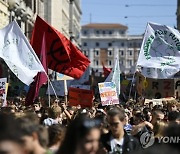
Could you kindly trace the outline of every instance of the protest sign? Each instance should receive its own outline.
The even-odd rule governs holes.
[[[7,104],[6,99],[7,91],[6,93],[7,89],[6,86],[7,82],[6,84],[7,80],[7,78],[0,78],[0,96],[3,101],[2,103],[2,107],[5,107]]]
[[[156,79],[146,78],[142,76],[142,75],[138,73],[137,76],[137,81],[136,85],[137,91],[138,94],[144,96],[146,98],[165,98],[174,96],[174,79]]]
[[[83,89],[75,88],[70,87],[69,90],[69,94],[68,92],[69,98],[69,105],[74,106],[81,105],[81,107],[92,107],[93,98],[93,94],[92,90],[87,90]]]
[[[118,95],[117,97],[116,87],[114,83],[112,82],[104,82],[102,83],[98,83],[99,89],[101,100],[101,102],[103,106],[108,105],[119,104]]]
[[[174,84],[175,82],[174,87],[175,95],[176,99],[179,99],[180,97],[180,79],[174,79]]]

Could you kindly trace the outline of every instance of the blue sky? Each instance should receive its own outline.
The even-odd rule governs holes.
[[[128,34],[132,35],[135,34],[140,34],[144,33],[147,22],[153,22],[161,24],[164,24],[172,27],[176,26],[176,18],[177,0],[81,0],[82,16],[81,21],[81,25],[84,25],[90,23],[119,23],[128,26]]]

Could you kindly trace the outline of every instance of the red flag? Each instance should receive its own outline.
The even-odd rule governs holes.
[[[106,77],[109,75],[112,69],[110,68],[105,67],[103,62],[102,61],[104,75]]]
[[[42,38],[44,31],[46,34],[46,44],[47,54],[48,68],[49,68],[55,71],[72,77],[78,79],[80,78],[86,69],[90,62],[87,57],[83,55],[81,51],[75,46],[62,34],[43,20],[38,16],[37,16],[35,24],[31,41],[32,46],[38,56],[40,55],[40,51]]]
[[[25,103],[27,106],[33,104],[34,100],[36,99],[39,94],[39,90],[42,85],[46,83],[48,79],[47,80],[47,75],[43,72],[39,72],[35,78],[34,82],[30,85],[30,88],[26,97],[26,99]],[[43,39],[41,45],[41,47],[40,60],[43,66],[47,73],[47,69],[46,54],[46,48],[45,43],[46,45],[45,38],[45,32],[43,35]]]

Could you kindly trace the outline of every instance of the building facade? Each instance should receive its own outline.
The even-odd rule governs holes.
[[[80,37],[81,27],[80,22],[82,13],[81,10],[80,0],[48,0],[44,1],[45,5],[45,15],[44,17],[46,21],[62,33],[68,38],[72,40],[76,45],[79,45],[80,43]]]
[[[83,52],[90,60],[91,62],[90,66],[95,72],[99,72],[101,74],[103,71],[103,67],[102,62],[107,68],[112,68],[114,64],[114,61],[115,57],[119,56],[119,60],[121,72],[128,73],[134,73],[135,65],[138,58],[138,56],[140,49],[143,37],[142,35],[137,35],[131,36],[127,34],[128,27],[120,24],[104,24],[106,23],[99,24],[101,23],[95,24],[94,25],[93,23],[82,26],[81,37],[82,44],[81,44]]]
[[[31,37],[33,25],[37,14],[42,17],[44,17],[44,0],[0,0],[0,20],[1,20],[0,24],[0,28],[2,28],[6,26],[10,22],[14,20],[16,20],[18,24],[21,28],[25,35],[29,38]]]

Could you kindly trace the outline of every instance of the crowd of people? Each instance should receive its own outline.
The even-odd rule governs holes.
[[[171,100],[163,101],[161,105],[155,105],[152,101],[145,105],[143,100],[138,102],[130,100],[125,103],[115,104],[117,105],[102,106],[100,101],[94,100],[92,108],[81,108],[81,106],[70,106],[60,99],[52,99],[50,108],[44,99],[37,100],[33,105],[29,106],[24,105],[25,100],[23,99],[17,98],[8,102],[8,106],[1,108],[0,115],[0,154],[128,154],[132,153],[139,154],[153,154],[157,153],[159,154],[163,153],[164,154],[168,153],[175,154],[180,152],[179,141],[180,143],[180,103],[176,100]],[[167,139],[169,138],[174,139],[173,141]]]

